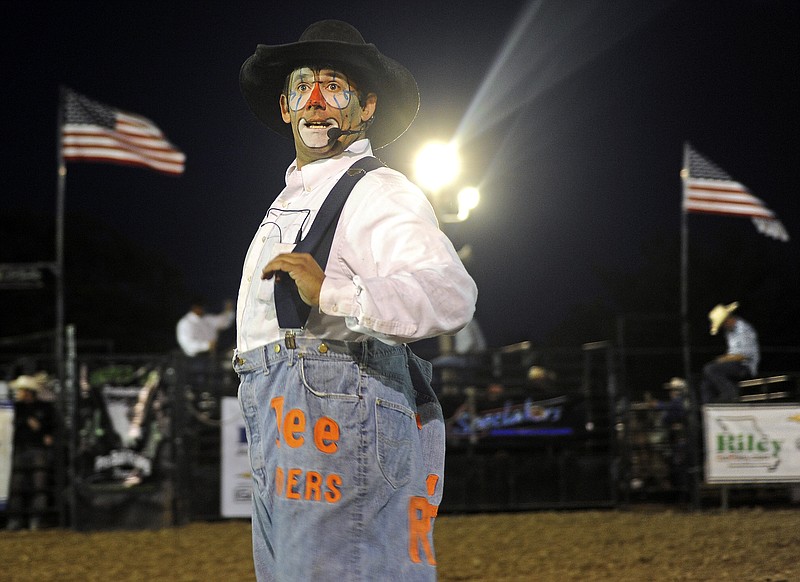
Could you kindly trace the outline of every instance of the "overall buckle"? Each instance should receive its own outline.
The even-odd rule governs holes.
[[[295,331],[291,330],[287,330],[285,333],[284,342],[285,347],[292,350],[296,349],[297,345],[296,344],[296,335]]]

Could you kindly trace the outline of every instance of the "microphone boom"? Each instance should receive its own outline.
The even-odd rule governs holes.
[[[358,134],[362,132],[359,130],[343,130],[337,127],[331,127],[327,132],[328,139],[332,142],[338,140],[341,136],[346,135]]]

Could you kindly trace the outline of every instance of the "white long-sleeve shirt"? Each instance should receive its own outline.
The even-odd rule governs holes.
[[[233,311],[226,311],[217,315],[207,314],[201,316],[191,311],[180,319],[176,327],[176,336],[179,344],[185,354],[192,357],[200,353],[209,351],[212,342],[216,341],[220,331],[229,327],[233,322],[234,316]]]
[[[725,336],[728,348],[727,354],[732,354],[741,355],[745,357],[744,365],[748,367],[752,375],[756,375],[760,359],[760,350],[756,330],[747,322],[741,318],[737,318],[732,330],[726,332]]]
[[[321,290],[319,309],[312,308],[304,333],[306,337],[359,341],[371,336],[390,344],[417,340],[459,330],[472,319],[478,290],[458,257],[450,241],[440,230],[433,209],[424,194],[402,174],[389,168],[379,168],[366,174],[353,189],[344,207],[334,237]],[[355,160],[373,154],[368,140],[358,140],[339,157],[319,160],[297,169],[296,160],[287,170],[285,187],[267,212],[252,241],[245,259],[237,304],[237,348],[246,351],[283,338],[277,320],[273,297],[274,279],[261,280],[261,271],[272,257],[292,250],[300,232],[306,235],[322,203],[339,179]]]

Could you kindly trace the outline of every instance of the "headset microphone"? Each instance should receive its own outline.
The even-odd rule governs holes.
[[[341,136],[346,135],[360,134],[362,130],[343,130],[337,127],[333,127],[327,131],[327,136],[330,142],[338,140]]]

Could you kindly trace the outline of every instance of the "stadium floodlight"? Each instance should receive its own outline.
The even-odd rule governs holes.
[[[431,142],[422,147],[415,160],[415,178],[420,187],[434,195],[438,193],[441,189],[453,182],[460,172],[461,164],[457,146],[454,142],[447,143],[443,142]]]
[[[458,207],[457,220],[462,221],[467,220],[471,211],[477,207],[480,200],[480,195],[479,190],[475,187],[465,187],[459,191],[457,197]]]

